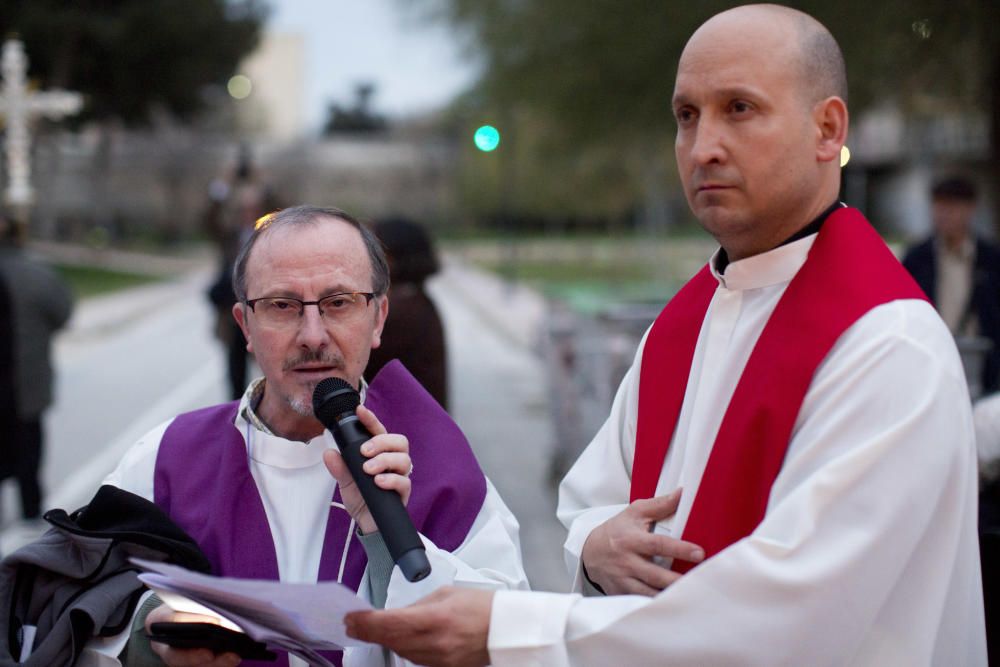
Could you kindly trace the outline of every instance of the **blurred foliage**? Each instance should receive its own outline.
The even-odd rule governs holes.
[[[147,275],[102,268],[94,266],[68,265],[61,264],[54,267],[57,271],[69,284],[75,295],[79,298],[84,298],[156,282],[163,279],[156,276]]]
[[[327,116],[322,133],[327,136],[340,133],[355,134],[364,134],[378,132],[385,130],[387,126],[386,118],[372,109],[372,99],[377,89],[374,83],[365,81],[354,86],[355,99],[352,108],[333,103],[328,106]]]
[[[424,0],[419,5],[429,18],[449,22],[464,36],[467,50],[484,64],[480,85],[459,104],[457,112],[468,118],[469,133],[478,124],[504,115],[517,136],[517,175],[517,205],[532,210],[561,207],[569,200],[573,212],[595,207],[602,212],[622,214],[644,194],[643,180],[673,168],[670,100],[678,58],[689,36],[702,22],[719,11],[744,3],[716,0],[693,3],[636,0]],[[1000,4],[993,0],[839,0],[801,0],[784,3],[810,13],[828,26],[843,48],[847,62],[852,110],[856,113],[871,104],[892,103],[911,114],[928,115],[957,110],[991,113],[994,129],[1000,128]],[[489,178],[479,186],[490,189]]]
[[[204,106],[206,86],[224,86],[240,60],[257,45],[261,25],[268,10],[259,0],[3,0],[0,4],[0,35],[17,35],[25,42],[31,81],[43,87],[59,87],[84,93],[85,109],[79,120],[117,118],[129,124],[143,124],[153,112],[164,111],[185,119]]]
[[[650,134],[673,130],[669,101],[679,55],[692,32],[714,13],[744,3],[720,0],[683,3],[658,0],[593,0],[583,3],[570,0],[425,0],[435,17],[453,22],[468,37],[466,45],[486,62],[480,91],[495,104],[524,104],[545,112],[559,136],[572,142],[638,140]],[[980,106],[991,103],[991,85],[1000,45],[996,27],[1000,6],[993,0],[843,0],[838,2],[801,0],[784,3],[812,14],[830,28],[844,49],[853,100],[862,106],[888,97],[908,107]]]
[[[577,312],[598,313],[610,305],[624,302],[657,302],[662,306],[664,294],[670,294],[700,268],[717,247],[704,233],[691,237],[673,236],[655,240],[643,235],[545,238],[520,239],[514,242],[480,240],[445,244],[450,252],[473,264],[525,282],[547,295],[567,303]]]
[[[467,119],[460,131],[462,139],[458,187],[461,207],[482,219],[498,216],[515,216],[521,228],[538,226],[529,218],[537,218],[544,227],[568,228],[589,227],[599,223],[614,228],[628,223],[634,216],[636,202],[641,200],[643,175],[650,161],[657,161],[660,171],[674,168],[670,147],[663,136],[650,137],[649,144],[638,149],[611,142],[585,141],[575,145],[566,145],[552,118],[526,104],[513,110],[494,110],[487,106],[465,109],[459,114]],[[500,146],[495,152],[484,153],[476,149],[472,141],[474,130],[480,122],[494,122],[501,130]]]

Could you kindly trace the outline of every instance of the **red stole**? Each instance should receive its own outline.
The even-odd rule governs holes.
[[[781,468],[799,409],[816,370],[842,333],[873,307],[899,299],[927,299],[859,210],[841,207],[826,219],[803,265],[784,292],[757,341],[724,416],[681,539],[701,545],[708,558],[751,533],[763,519],[772,485]],[[653,497],[678,419],[699,333],[717,284],[707,265],[676,294],[659,316],[648,334],[641,361],[636,446],[632,475],[631,500]],[[689,562],[675,561],[673,569],[682,573],[693,567]]]

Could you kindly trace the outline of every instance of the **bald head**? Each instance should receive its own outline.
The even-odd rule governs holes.
[[[840,192],[840,154],[847,135],[848,120],[843,61],[835,41],[822,25],[804,13],[775,5],[747,5],[718,14],[701,26],[688,41],[679,62],[672,103],[678,129],[675,145],[679,171],[690,206],[702,225],[720,241],[731,259],[750,256],[777,246],[830,206]]]
[[[845,62],[839,45],[826,27],[808,14],[791,8],[772,4],[756,4],[737,7],[714,16],[703,24],[692,36],[685,50],[709,40],[724,44],[735,38],[751,40],[762,49],[768,49],[774,56],[795,67],[795,76],[807,103],[814,103],[829,97],[838,97],[846,102],[848,94]]]

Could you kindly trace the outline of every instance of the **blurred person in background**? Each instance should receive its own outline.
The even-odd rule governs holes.
[[[399,359],[441,406],[447,409],[447,360],[444,330],[436,306],[425,291],[425,281],[439,270],[439,263],[429,235],[424,227],[406,218],[389,218],[373,224],[373,231],[385,249],[391,277],[391,286],[388,294],[389,311],[382,335],[381,347],[373,350],[365,374],[365,379],[370,382],[385,365],[394,359]]]
[[[983,337],[992,342],[992,349],[986,353],[979,383],[983,394],[1000,390],[1000,247],[975,234],[971,224],[977,205],[977,192],[973,183],[966,178],[950,177],[935,184],[931,190],[933,234],[907,251],[903,263],[933,303],[955,337]]]
[[[29,254],[24,248],[19,230],[4,216],[0,216],[0,279],[5,285],[9,300],[10,318],[4,325],[11,333],[13,413],[2,441],[2,455],[5,461],[4,472],[15,477],[19,485],[22,515],[27,520],[39,519],[41,513],[42,491],[39,476],[44,440],[42,418],[53,397],[52,338],[69,320],[73,307],[73,295],[67,283],[51,268]]]
[[[250,358],[243,335],[231,314],[236,298],[232,288],[232,272],[234,263],[243,242],[252,234],[256,220],[279,207],[271,188],[253,163],[249,148],[244,145],[240,150],[237,163],[231,177],[213,180],[209,187],[209,204],[204,217],[205,228],[218,247],[219,265],[218,276],[208,290],[209,299],[216,309],[216,335],[226,348],[230,396],[239,399],[245,389]]]

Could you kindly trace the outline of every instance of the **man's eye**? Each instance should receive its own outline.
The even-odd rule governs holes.
[[[689,109],[683,108],[675,112],[675,117],[679,123],[685,123],[691,121],[695,115],[693,111]]]
[[[271,308],[278,311],[283,311],[288,310],[295,309],[295,305],[294,302],[282,300],[275,300],[270,303]]]
[[[324,307],[330,307],[328,308],[338,309],[343,308],[351,304],[351,299],[347,297],[339,297],[333,297],[329,299],[324,302]]]
[[[736,113],[744,113],[748,112],[752,110],[752,105],[746,102],[742,101],[734,101],[731,105],[732,111]]]

